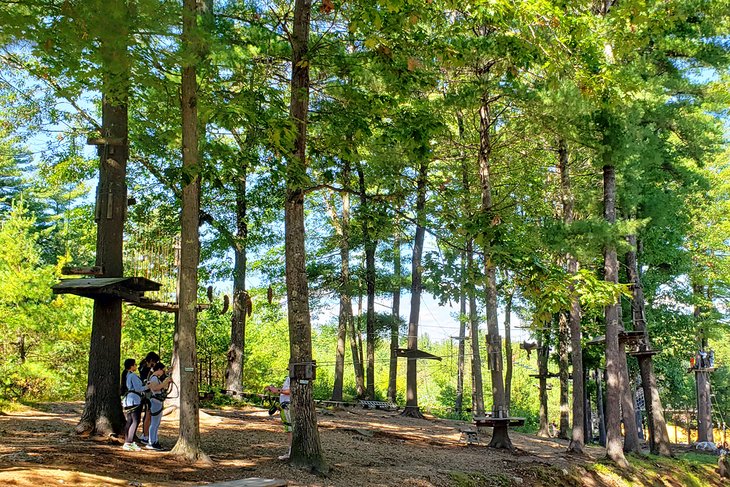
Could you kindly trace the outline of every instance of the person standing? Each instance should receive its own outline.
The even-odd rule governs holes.
[[[124,371],[122,372],[121,387],[123,395],[122,402],[124,412],[126,419],[124,430],[125,441],[122,448],[126,451],[140,451],[141,449],[134,441],[136,431],[140,421],[141,411],[141,400],[146,388],[137,374],[137,365],[135,359],[129,358],[124,361]]]
[[[287,376],[281,388],[277,388],[272,385],[265,388],[272,393],[279,394],[280,410],[280,416],[284,426],[284,430],[288,435],[288,442],[289,448],[287,453],[278,457],[279,460],[288,460],[291,454],[292,434],[292,420],[290,403],[290,378]]]
[[[151,376],[153,367],[159,362],[160,358],[158,354],[150,351],[142,361],[139,371],[140,378],[145,385]],[[142,437],[138,440],[142,443],[148,444],[149,439],[149,431],[151,418],[150,411],[150,401],[145,397],[143,396],[140,410],[143,415],[142,426],[143,424]]]
[[[149,411],[150,420],[149,431],[149,440],[145,448],[152,450],[162,451],[163,449],[159,442],[158,433],[161,420],[164,402],[166,395],[167,388],[171,382],[171,377],[162,378],[165,374],[165,364],[158,362],[152,367],[152,371],[148,382],[148,386],[151,393]]]

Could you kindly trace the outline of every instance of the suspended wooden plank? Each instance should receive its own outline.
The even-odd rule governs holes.
[[[627,354],[633,356],[637,357],[652,356],[660,353],[660,350],[636,350],[638,351],[633,351],[627,352]]]
[[[176,302],[161,302],[150,300],[142,297],[139,301],[126,303],[128,304],[140,308],[169,313],[177,313],[179,309],[179,304]],[[197,311],[202,311],[210,308],[210,304],[202,303],[197,303]]]
[[[426,359],[442,361],[442,358],[421,350],[415,349],[409,349],[398,348],[396,351],[396,357],[403,357],[411,359]]]
[[[104,268],[101,266],[82,267],[64,266],[61,271],[62,275],[79,275],[94,276],[99,277],[104,275]]]

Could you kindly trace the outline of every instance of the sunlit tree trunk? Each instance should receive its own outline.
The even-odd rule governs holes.
[[[619,333],[621,329],[621,320],[620,302],[605,307],[605,341],[607,392],[607,400],[606,423],[607,437],[606,448],[608,458],[621,467],[628,468],[628,463],[624,455],[623,443],[621,435],[621,407],[623,393],[622,388],[628,385],[621,380],[621,360],[623,355],[619,343]],[[616,195],[615,167],[608,163],[603,168],[604,198],[604,217],[610,225],[614,225],[616,221],[615,199]],[[612,283],[618,283],[618,263],[616,249],[614,244],[607,244],[604,249],[604,266],[605,280]]]
[[[548,333],[541,331],[538,334],[538,342],[537,355],[539,383],[539,428],[537,435],[541,437],[550,437],[548,417],[547,375],[548,371],[549,345]]]
[[[572,408],[573,414],[572,431],[571,440],[567,450],[582,454],[587,432],[585,426],[585,406],[586,402],[585,385],[581,336],[581,309],[580,302],[573,283],[572,279],[569,288],[571,295],[571,301],[569,315],[569,329],[570,333],[573,385]],[[568,147],[564,139],[559,140],[559,164],[561,191],[561,197],[563,209],[563,221],[568,228],[573,222],[574,199],[570,184],[569,159]],[[566,254],[567,270],[569,277],[575,276],[578,271],[578,262],[572,254]]]
[[[127,203],[126,171],[129,152],[128,147],[128,97],[130,70],[127,52],[128,34],[128,17],[126,0],[111,0],[104,7],[105,22],[110,26],[100,40],[100,49],[103,61],[102,112],[102,137],[110,143],[98,147],[100,160],[99,183],[97,189],[95,219],[97,226],[96,251],[96,265],[104,269],[104,277],[123,277],[123,232]],[[122,303],[120,299],[103,297],[94,300],[88,374],[84,410],[76,429],[76,433],[100,436],[108,436],[122,431],[124,419],[119,398],[120,380],[120,355],[122,316]]]
[[[350,222],[350,196],[349,192],[350,166],[349,160],[345,160],[342,175],[344,192],[342,194],[342,215],[340,225],[340,257],[341,261],[340,282],[340,294],[337,348],[336,353],[335,373],[332,400],[337,401],[342,401],[343,397],[344,368],[345,352],[348,324],[352,323],[352,304],[350,290],[349,248]]]
[[[240,394],[243,390],[242,380],[245,343],[245,334],[248,296],[245,287],[247,265],[246,242],[248,232],[247,219],[246,168],[243,167],[243,174],[236,183],[236,236],[234,248],[233,295],[231,326],[231,339],[227,357],[227,365],[225,375],[225,389]]]
[[[198,152],[198,132],[196,60],[199,50],[199,39],[197,31],[197,2],[193,0],[183,0],[183,20],[182,45],[190,59],[182,67],[181,105],[182,119],[182,147],[183,172],[187,177],[182,189],[180,269],[179,274],[178,321],[175,339],[178,357],[180,408],[180,428],[178,440],[171,453],[193,462],[204,456],[200,447],[198,391],[198,364],[196,346],[198,270],[200,252],[199,227],[201,173]]]
[[[491,375],[492,383],[493,406],[492,413],[495,418],[507,417],[509,413],[506,407],[505,400],[504,383],[502,373],[503,363],[501,339],[498,326],[497,305],[497,290],[496,267],[492,255],[489,231],[485,229],[484,242],[484,264],[486,300],[488,363]],[[490,225],[498,224],[493,206],[492,197],[491,164],[492,150],[491,132],[493,122],[490,105],[489,95],[485,93],[482,100],[482,105],[479,110],[480,124],[479,172],[481,188],[481,211],[485,222]],[[507,422],[497,424],[493,429],[493,434],[490,447],[512,449]]]
[[[560,416],[558,437],[562,439],[569,439],[570,414],[569,395],[569,367],[568,350],[569,330],[568,317],[566,313],[562,312],[559,315],[558,347],[559,363],[560,401]]]
[[[391,326],[390,349],[389,379],[388,386],[388,399],[395,404],[396,402],[397,391],[396,387],[397,381],[397,358],[396,351],[399,345],[400,306],[401,292],[401,248],[400,231],[396,224],[393,246],[394,260],[394,282],[392,304],[392,315],[394,319]]]
[[[455,404],[455,411],[461,414],[463,407],[463,396],[465,352],[466,328],[466,296],[465,289],[466,267],[465,256],[462,251],[461,258],[460,288],[459,299],[460,303],[459,320],[458,350],[457,361],[457,380]]]
[[[425,229],[422,223],[424,217],[426,197],[426,180],[428,168],[427,162],[424,160],[420,163],[417,180],[416,213],[417,220],[412,259],[411,307],[410,312],[408,334],[408,350],[418,350],[418,329],[422,287],[422,274],[421,263],[425,233]],[[417,359],[408,356],[407,361],[407,377],[406,406],[402,414],[405,416],[423,418],[418,405],[417,386]]]
[[[645,400],[645,406],[648,420],[650,449],[652,453],[667,456],[672,456],[670,442],[664,417],[663,409],[654,372],[652,355],[640,355],[638,358]],[[637,242],[636,235],[629,235],[627,239],[631,248],[626,255],[626,264],[628,279],[632,289],[632,319],[635,331],[644,331],[644,346],[646,350],[651,350],[651,344],[645,317],[645,304],[637,257]]]
[[[324,473],[328,471],[319,437],[316,412],[312,393],[313,387],[311,378],[305,372],[312,363],[311,323],[306,270],[303,176],[306,172],[307,119],[309,103],[309,67],[311,61],[309,57],[309,35],[312,0],[295,0],[292,31],[290,39],[292,50],[290,118],[296,129],[293,153],[287,162],[286,174],[285,221],[285,238],[286,276],[290,348],[291,402],[293,424],[290,463]]]

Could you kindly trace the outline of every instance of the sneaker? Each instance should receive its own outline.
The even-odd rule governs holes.
[[[142,449],[135,443],[125,443],[122,448],[125,451],[139,451]]]
[[[159,451],[164,451],[164,448],[159,444],[161,443],[157,442],[153,444],[149,443],[145,446],[145,449]]]
[[[149,441],[149,439],[145,437],[142,437],[138,439],[139,442],[146,445]]]

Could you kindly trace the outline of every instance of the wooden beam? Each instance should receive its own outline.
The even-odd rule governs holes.
[[[118,146],[122,146],[127,144],[127,138],[117,138],[109,137],[105,138],[103,137],[101,138],[87,138],[87,145],[104,146],[102,145]]]
[[[104,275],[104,268],[101,266],[82,267],[64,266],[61,271],[62,275],[80,275],[95,276],[100,277]]]

